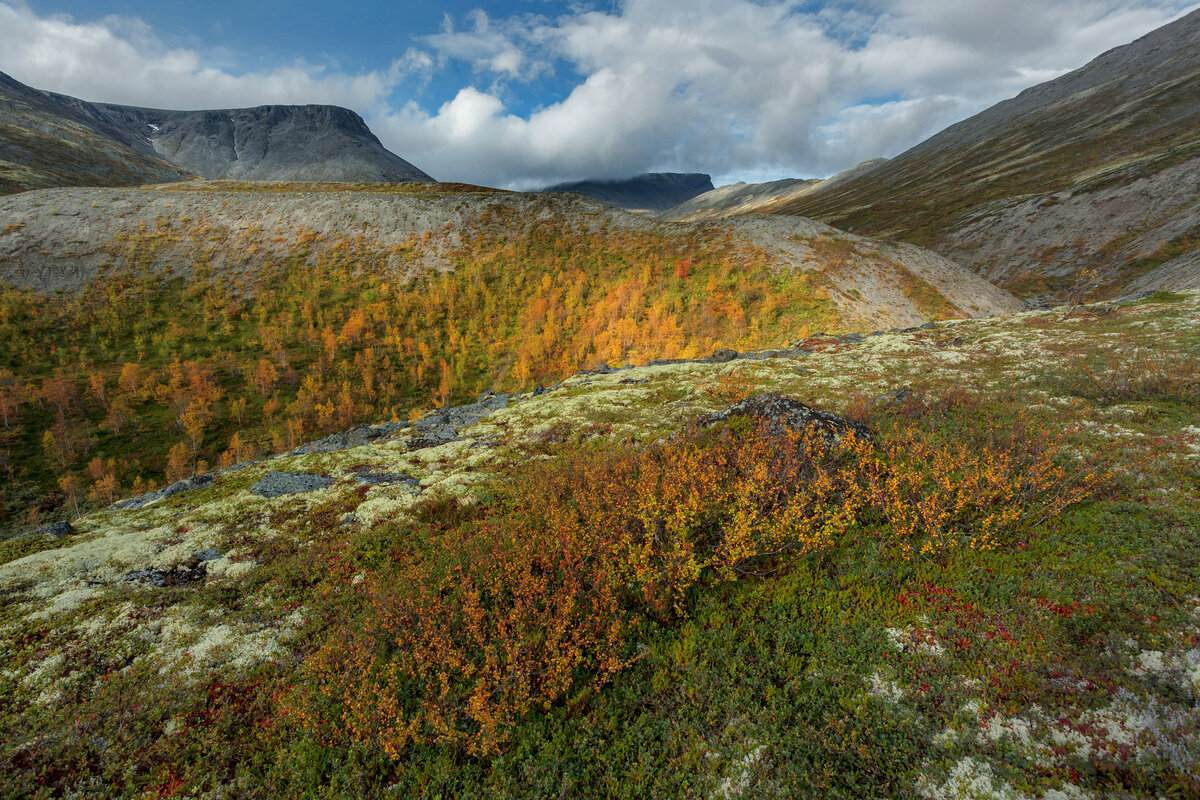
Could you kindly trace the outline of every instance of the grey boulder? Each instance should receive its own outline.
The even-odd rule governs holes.
[[[862,424],[831,413],[815,409],[799,401],[773,393],[767,393],[750,397],[721,411],[703,416],[696,421],[697,426],[707,427],[739,417],[750,418],[764,423],[769,431],[776,435],[783,435],[790,432],[805,432],[811,429],[818,431],[828,442],[838,442],[846,435],[851,433],[859,439],[870,441],[872,437],[870,431]]]
[[[328,476],[306,473],[294,473],[271,471],[250,487],[250,491],[255,494],[267,498],[274,498],[289,495],[309,492],[332,485],[334,480]]]

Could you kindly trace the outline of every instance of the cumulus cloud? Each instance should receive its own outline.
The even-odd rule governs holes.
[[[278,103],[288,104],[327,103],[367,109],[382,103],[406,72],[423,68],[419,54],[404,54],[383,70],[352,75],[337,72],[301,59],[264,71],[235,74],[195,49],[167,47],[141,19],[111,16],[92,22],[78,22],[65,15],[39,16],[26,5],[0,2],[0,69],[32,85],[94,101],[179,109],[226,108]]]
[[[89,98],[169,107],[213,107],[276,102],[328,102],[351,106],[365,115],[385,145],[439,178],[521,188],[585,177],[622,177],[649,170],[708,171],[719,180],[825,175],[872,157],[894,155],[939,129],[1025,88],[1063,73],[1200,5],[1196,0],[828,0],[820,5],[800,0],[624,0],[601,10],[582,6],[556,18],[534,15],[494,17],[479,9],[424,36],[383,70],[351,75],[300,61],[253,74],[239,74],[194,50],[167,47],[138,20],[110,18],[91,23],[39,16],[22,6],[0,0],[0,66],[36,85]],[[437,108],[400,96],[405,77],[434,81],[452,63],[468,63],[473,78]],[[542,106],[530,101],[541,80],[568,81],[561,98]]]
[[[650,169],[705,170],[727,180],[749,175],[825,175],[879,155],[893,156],[944,126],[1033,85],[1081,65],[1099,53],[1155,28],[1198,4],[1193,0],[876,0],[832,3],[817,11],[800,1],[702,0],[627,0],[611,11],[581,11],[553,20],[534,18],[507,21],[503,37],[477,19],[471,31],[445,30],[425,43],[443,57],[469,59],[482,72],[492,54],[518,48],[522,59],[563,64],[581,77],[568,96],[553,106],[522,116],[507,111],[502,92],[468,87],[436,111],[411,106],[374,115],[385,141],[405,147],[432,173],[517,187],[594,176],[618,177]]]

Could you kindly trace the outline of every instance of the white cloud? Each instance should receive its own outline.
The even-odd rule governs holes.
[[[824,175],[879,155],[895,155],[940,128],[1037,83],[1082,65],[1099,53],[1168,22],[1197,2],[1172,0],[871,0],[809,14],[798,1],[702,0],[626,0],[614,11],[577,12],[552,21],[537,17],[506,20],[500,35],[495,21],[476,14],[468,31],[456,31],[452,25],[424,42],[443,58],[466,59],[494,85],[485,91],[473,86],[435,112],[410,106],[395,113],[375,113],[373,120],[385,142],[400,148],[433,174],[493,184],[521,186],[592,176],[621,176],[651,169],[705,170],[729,181],[743,176]],[[568,97],[550,107],[520,117],[504,106],[506,65],[489,66],[489,59],[509,50],[520,51],[513,63],[563,63],[582,77]]]
[[[624,0],[607,11],[577,10],[555,19],[531,15],[495,18],[480,10],[425,37],[385,69],[352,76],[303,61],[254,74],[236,74],[194,50],[167,47],[138,20],[112,18],[83,24],[62,16],[40,17],[24,6],[0,0],[0,68],[34,85],[88,98],[167,107],[216,107],[276,102],[331,102],[361,111],[386,145],[436,177],[518,188],[590,176],[621,176],[656,169],[712,172],[718,180],[830,174],[877,155],[894,155],[938,129],[1032,85],[1082,65],[1101,52],[1150,31],[1200,4],[1189,0],[832,0],[819,10],[799,0]],[[394,96],[405,75],[436,82],[440,71],[453,61],[471,65],[475,79],[437,109]],[[549,76],[574,79],[566,97],[518,115],[506,104]]]
[[[181,109],[226,108],[278,103],[332,103],[366,110],[385,100],[406,70],[421,68],[419,54],[399,58],[385,70],[353,75],[335,72],[300,59],[264,72],[234,74],[209,61],[197,50],[167,47],[144,22],[135,18],[110,16],[94,22],[78,22],[65,15],[39,16],[24,4],[0,2],[0,69],[33,86],[96,101]]]

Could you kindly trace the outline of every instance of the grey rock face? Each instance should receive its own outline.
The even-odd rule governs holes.
[[[323,439],[305,444],[289,452],[292,455],[334,452],[354,447],[362,446],[393,434],[407,426],[403,423],[384,422],[378,425],[359,425],[347,431],[337,433]]]
[[[0,72],[0,193],[24,189],[74,185],[119,186],[186,180],[197,175],[211,179],[358,182],[430,182],[434,179],[383,146],[358,114],[348,109],[328,105],[274,106],[227,110],[175,111],[96,103],[31,88]],[[20,168],[4,169],[6,161]]]
[[[827,441],[835,442],[851,432],[858,438],[870,441],[872,436],[869,430],[861,424],[828,412],[815,409],[799,401],[773,393],[754,395],[722,411],[707,415],[696,421],[699,426],[706,427],[738,417],[748,417],[765,423],[771,432],[780,435],[790,432],[801,432],[814,429],[822,434]]]
[[[70,523],[64,521],[52,523],[42,526],[34,530],[30,535],[40,534],[55,538],[59,538],[71,535],[73,533],[73,529]]]
[[[151,149],[142,148],[128,132],[107,124],[90,114],[86,103],[72,98],[46,93],[25,85],[0,72],[0,194],[22,190],[60,186],[119,186],[185,180],[192,177],[187,171],[162,159]]]
[[[701,360],[708,363],[725,363],[736,359],[740,356],[737,351],[729,349],[717,349],[709,357]]]
[[[918,241],[995,283],[1013,286],[1023,293],[1041,293],[1046,285],[1061,302],[1084,269],[1095,269],[1102,284],[1118,290],[1140,273],[1129,264],[1144,259],[1145,268],[1165,268],[1153,262],[1197,252],[1195,232],[1200,224],[1200,161],[1195,144],[1200,115],[1195,89],[1200,83],[1200,13],[1198,9],[1127,45],[1104,53],[1079,69],[1029,89],[931,137],[868,175],[788,202],[782,211],[885,237]],[[1200,284],[1195,261],[1189,269],[1169,269],[1151,278],[1159,289],[1183,289]]]
[[[417,478],[401,473],[371,473],[361,473],[356,476],[356,480],[359,485],[368,485],[373,486],[402,484],[414,488],[419,487],[420,482]]]
[[[194,557],[197,563],[201,563],[216,560],[220,558],[220,554],[216,548],[207,548],[196,553]]]
[[[194,566],[190,567],[182,565],[172,570],[162,570],[150,569],[130,571],[121,579],[123,582],[148,584],[160,588],[185,585],[203,581],[207,574],[207,570],[202,562]]]
[[[903,388],[883,394],[870,401],[869,406],[894,405],[902,405],[910,400],[918,398],[916,394],[908,388]]]
[[[96,114],[110,124],[139,133],[151,146],[153,153],[208,179],[382,182],[431,182],[433,178],[383,147],[358,114],[348,109],[324,105],[269,106],[241,109],[196,111],[172,111],[103,104],[95,104]]]
[[[293,473],[270,471],[249,488],[251,492],[263,497],[270,498],[309,492],[332,485],[334,481],[331,477],[307,473]]]

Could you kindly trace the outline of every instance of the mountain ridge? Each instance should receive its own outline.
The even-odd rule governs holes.
[[[1200,166],[1200,13],[1199,9],[1127,45],[1113,49],[1068,74],[1029,89],[929,138],[870,174],[829,191],[773,205],[759,211],[812,216],[841,228],[922,244],[1025,296],[1049,293],[1058,297],[1095,271],[1094,289],[1112,294],[1137,281],[1159,288],[1179,287],[1173,267],[1149,275],[1194,250],[1200,240],[1200,203],[1189,188]]]
[[[0,189],[11,191],[74,185],[131,185],[172,182],[194,175],[212,179],[401,182],[431,182],[434,178],[385,148],[356,111],[329,105],[266,105],[247,108],[188,111],[178,111],[92,102],[27,86],[0,72],[0,160]]]

